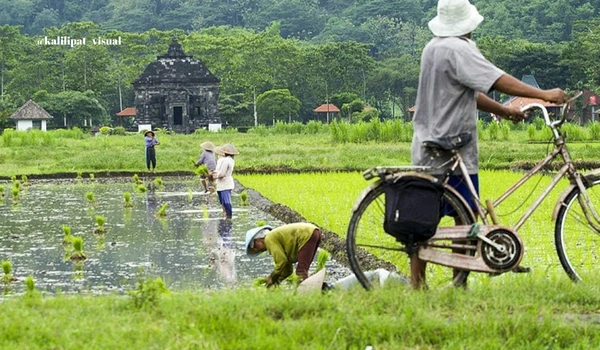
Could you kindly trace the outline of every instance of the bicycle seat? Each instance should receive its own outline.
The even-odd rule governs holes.
[[[426,140],[422,143],[424,147],[435,150],[441,150],[450,151],[459,149],[464,146],[468,144],[472,139],[472,134],[469,132],[465,132],[458,135],[439,138],[430,140]]]

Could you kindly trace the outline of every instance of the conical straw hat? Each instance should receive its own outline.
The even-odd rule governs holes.
[[[326,273],[326,269],[324,268],[310,276],[308,278],[301,282],[297,289],[298,293],[299,292],[321,291],[322,287],[325,277]]]
[[[226,154],[235,155],[239,154],[239,153],[237,149],[233,144],[229,143],[226,144],[219,147],[221,153]]]
[[[200,145],[201,147],[202,148],[209,151],[214,151],[215,147],[215,146],[212,142],[208,141],[205,141]]]

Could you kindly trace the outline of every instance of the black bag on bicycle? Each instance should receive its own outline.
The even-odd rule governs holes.
[[[384,228],[385,232],[395,237],[397,241],[401,242],[406,245],[411,245],[415,243],[425,241],[432,237],[435,233],[440,220],[440,211],[443,193],[444,189],[442,185],[423,178],[406,176],[398,179],[397,181],[389,183],[385,191],[385,211]]]

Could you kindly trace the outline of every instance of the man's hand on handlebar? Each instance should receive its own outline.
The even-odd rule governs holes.
[[[557,88],[553,89],[547,90],[543,90],[544,94],[543,100],[553,103],[558,104],[563,104],[567,102],[568,98],[567,94],[561,89]]]
[[[527,117],[527,114],[522,111],[518,108],[509,106],[505,106],[503,109],[501,116],[504,119],[506,119],[511,121],[516,124],[520,122]]]

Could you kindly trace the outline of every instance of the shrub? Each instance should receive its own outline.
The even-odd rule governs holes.
[[[489,138],[489,140],[495,141],[499,139],[500,125],[500,124],[496,122],[492,122],[488,124],[487,130]]]
[[[111,128],[107,126],[103,126],[99,128],[99,132],[103,135],[109,135],[111,132]]]
[[[265,136],[269,134],[269,131],[267,127],[263,125],[259,125],[255,127],[248,130],[248,133],[251,134],[256,134],[259,136]]]
[[[112,134],[115,135],[125,135],[126,133],[126,129],[123,127],[119,126],[112,129]]]
[[[595,140],[600,140],[600,123],[596,121],[589,123],[588,125],[589,135],[590,139]]]
[[[507,121],[503,120],[500,124],[501,139],[505,141],[509,140],[510,135],[512,128],[515,124],[509,121]]]
[[[529,126],[528,124],[527,130],[528,140],[531,141],[535,141],[536,139],[536,134],[537,132],[536,127],[534,124],[530,124]]]
[[[143,276],[138,278],[135,289],[127,293],[133,298],[134,306],[139,309],[144,308],[155,308],[159,303],[161,295],[169,293],[165,283],[160,277],[154,279]]]
[[[567,133],[566,134],[567,139],[571,141],[582,141],[587,139],[588,138],[586,129],[576,124],[566,123],[562,126],[562,130]]]

